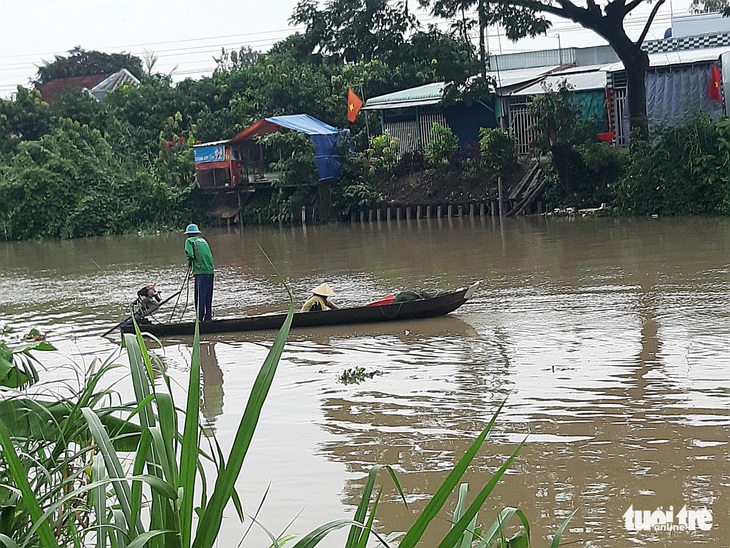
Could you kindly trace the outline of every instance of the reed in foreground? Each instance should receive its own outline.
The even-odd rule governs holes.
[[[0,468],[0,543],[6,546],[78,546],[211,548],[219,538],[224,508],[232,502],[241,520],[245,519],[241,501],[234,488],[275,375],[294,313],[291,306],[287,320],[275,339],[254,383],[228,457],[215,445],[207,452],[201,447],[200,402],[200,340],[196,326],[184,412],[175,405],[169,379],[161,362],[148,352],[140,333],[123,336],[136,400],[129,405],[109,407],[109,391],[98,389],[105,374],[114,366],[105,362],[95,371],[82,391],[69,401],[44,403],[23,399],[14,416],[0,405],[0,444],[3,450]],[[372,546],[411,548],[423,541],[445,548],[528,546],[530,526],[521,510],[506,507],[488,528],[477,527],[477,514],[520,450],[521,443],[495,474],[488,478],[469,505],[465,504],[467,487],[460,482],[496,422],[501,406],[407,531],[385,535],[374,530],[382,487],[375,492],[379,471],[385,470],[405,502],[405,497],[392,467],[377,465],[371,470],[353,519],[330,521],[297,540],[285,533],[268,533],[271,547],[313,548],[336,529],[350,528],[345,548]],[[425,535],[429,525],[440,513],[457,487],[459,496],[450,532],[437,543]],[[504,537],[509,523],[516,516],[522,527],[511,539]],[[204,469],[212,465],[216,480],[208,482]],[[28,418],[38,415],[43,419],[35,422]],[[558,543],[562,528],[552,543]]]

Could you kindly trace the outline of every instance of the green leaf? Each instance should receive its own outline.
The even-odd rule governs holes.
[[[571,520],[577,512],[579,508],[576,508],[566,519],[559,527],[551,543],[551,548],[557,548],[559,547],[562,536]]]
[[[500,412],[504,405],[504,401],[492,417],[489,423],[452,470],[427,505],[416,521],[406,534],[400,544],[400,548],[413,548],[421,539],[429,523],[436,517],[451,493],[458,484],[495,423]]]
[[[188,390],[180,462],[180,487],[182,491],[182,497],[180,503],[180,523],[183,548],[189,548],[191,544],[192,526],[196,472],[198,464],[199,444],[200,379],[201,375],[200,362],[200,345],[199,320],[196,314],[195,330],[193,344],[193,351],[189,376]],[[206,517],[208,508],[206,508],[202,518]],[[217,537],[219,525],[214,533]],[[198,529],[200,530],[201,518]]]
[[[0,419],[0,445],[2,445],[4,458],[7,463],[9,469],[13,480],[22,493],[23,501],[37,528],[41,544],[44,548],[57,548],[58,544],[53,534],[47,521],[41,520],[43,513],[32,489],[29,483],[26,471],[18,456],[7,429],[4,423]]]
[[[211,548],[215,542],[221,525],[223,511],[230,497],[252,439],[264,404],[273,380],[290,329],[294,311],[293,302],[290,297],[290,307],[286,318],[266,358],[252,387],[248,402],[235,437],[228,462],[218,476],[212,496],[198,525],[196,537],[193,546],[197,548]],[[193,397],[189,393],[189,400]]]
[[[133,515],[133,509],[131,505],[131,489],[125,478],[124,470],[109,438],[101,422],[95,412],[91,409],[83,407],[82,412],[96,441],[100,451],[103,455],[107,471],[115,490],[119,504],[123,512],[126,521],[129,525],[134,522]],[[135,536],[142,533],[141,524],[137,521]],[[139,511],[139,508],[135,508],[134,511]]]
[[[503,475],[517,456],[525,442],[523,440],[503,464],[492,476],[485,486],[479,492],[472,503],[458,522],[455,524],[439,546],[442,548],[453,546],[470,524],[488,497]],[[501,522],[498,531],[500,532],[505,522]],[[485,535],[489,542],[493,540],[490,536]],[[527,524],[525,519],[522,524]],[[527,526],[528,533],[529,535],[529,526]]]

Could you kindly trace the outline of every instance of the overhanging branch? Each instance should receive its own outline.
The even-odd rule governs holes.
[[[642,44],[657,13],[662,4],[666,1],[664,0],[658,0],[653,8],[641,34],[639,38],[636,43],[637,46],[641,47]],[[633,0],[632,4],[641,1],[639,0]]]

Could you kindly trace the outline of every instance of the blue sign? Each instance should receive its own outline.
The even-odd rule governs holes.
[[[194,147],[194,163],[221,162],[225,160],[225,149],[224,145],[214,145],[212,146]]]

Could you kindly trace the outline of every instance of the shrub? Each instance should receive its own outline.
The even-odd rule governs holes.
[[[708,214],[721,212],[728,195],[728,180],[725,172],[729,149],[726,136],[730,134],[728,123],[724,120],[714,123],[705,115],[698,114],[688,119],[686,123],[680,126],[659,130],[652,143],[641,139],[632,133],[628,164],[625,174],[616,186],[614,193],[616,203],[623,212],[640,215],[651,214],[675,215]]]
[[[459,141],[450,128],[449,128],[434,122],[430,141],[425,144],[424,149],[424,157],[426,167],[435,168],[450,166],[454,160],[459,150]]]
[[[479,133],[480,137],[479,144],[479,151],[481,160],[492,173],[495,177],[504,175],[514,169],[517,165],[517,159],[515,149],[515,143],[513,138],[509,132],[498,128],[481,128]]]

